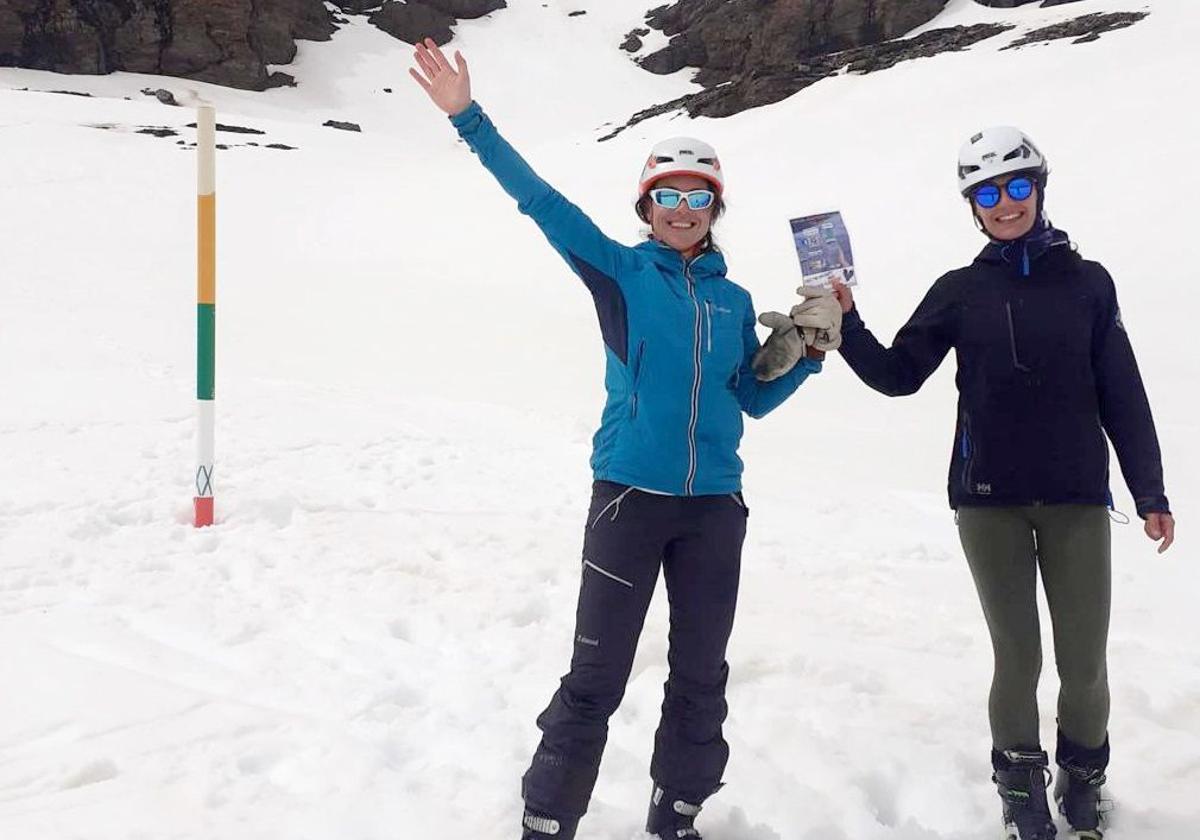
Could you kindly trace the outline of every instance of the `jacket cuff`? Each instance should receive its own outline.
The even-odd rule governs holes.
[[[1158,496],[1135,499],[1136,510],[1139,517],[1144,520],[1151,513],[1171,513],[1168,499],[1164,496]]]
[[[851,311],[843,313],[842,320],[842,330],[843,334],[866,328],[856,306],[852,306]]]
[[[461,134],[476,128],[478,124],[483,118],[483,113],[482,109],[476,101],[472,100],[470,104],[463,111],[449,117],[450,122]]]

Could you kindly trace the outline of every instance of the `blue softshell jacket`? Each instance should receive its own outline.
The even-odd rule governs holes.
[[[476,102],[466,109],[450,119],[460,136],[583,281],[593,297],[606,353],[606,404],[594,439],[591,463],[595,478],[676,495],[705,495],[740,492],[743,465],[737,453],[743,430],[742,412],[759,418],[781,404],[809,374],[821,370],[821,363],[804,358],[790,373],[767,384],[756,380],[749,364],[760,345],[755,334],[755,312],[749,293],[728,279],[722,254],[711,249],[686,262],[676,250],[651,240],[632,248],[611,240],[580,210],[539,177],[500,134]]]

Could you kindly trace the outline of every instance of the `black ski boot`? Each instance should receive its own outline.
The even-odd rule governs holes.
[[[694,826],[694,820],[701,810],[701,801],[693,802],[678,793],[663,788],[656,783],[653,787],[646,828],[647,833],[660,840],[703,840],[700,834]]]
[[[992,750],[992,759],[994,770],[993,780],[996,784],[1003,806],[1003,818],[1006,840],[1054,840],[1057,830],[1050,813],[1046,795],[1048,766],[1048,755],[1042,750]]]
[[[578,819],[558,819],[537,811],[526,808],[523,815],[521,840],[573,840],[578,824]]]
[[[1107,811],[1106,802],[1102,797],[1102,786],[1106,783],[1105,771],[1109,758],[1109,744],[1107,738],[1101,747],[1087,748],[1068,740],[1059,730],[1056,762],[1062,770],[1058,775],[1054,791],[1054,798],[1071,827],[1070,837],[1082,840],[1101,840],[1103,833],[1102,829]]]

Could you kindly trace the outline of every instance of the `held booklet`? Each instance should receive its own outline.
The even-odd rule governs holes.
[[[846,227],[838,211],[790,219],[790,225],[803,276],[803,285],[830,287],[836,279],[850,286],[857,286],[850,240]]]

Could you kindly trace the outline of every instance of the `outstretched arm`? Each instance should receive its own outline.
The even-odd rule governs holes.
[[[743,325],[743,360],[738,374],[736,392],[741,409],[752,417],[760,418],[782,404],[810,374],[821,372],[822,362],[811,356],[800,358],[792,367],[790,362],[784,365],[788,370],[767,382],[758,378],[753,368],[753,362],[761,347],[754,329],[754,308],[750,302],[747,317]],[[780,316],[786,319],[786,326],[793,334],[797,330],[789,317]],[[797,335],[799,343],[798,354],[804,351],[804,340]],[[813,355],[824,356],[820,352]]]
[[[952,345],[952,301],[943,277],[930,291],[907,322],[897,334],[890,348],[885,348],[866,327],[853,302],[853,291],[842,283],[834,283],[834,291],[843,309],[841,354],[859,378],[870,387],[889,396],[901,396],[915,393],[939,365]]]
[[[410,68],[410,75],[424,89],[436,106],[446,113],[463,139],[509,195],[517,201],[519,210],[531,218],[576,272],[587,281],[589,274],[615,278],[630,250],[605,236],[585,214],[539,177],[502,136],[478,104],[472,101],[469,67],[460,52],[455,51],[453,68],[431,38],[416,46],[414,58],[419,69]]]

